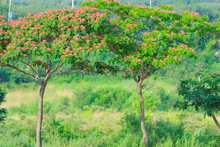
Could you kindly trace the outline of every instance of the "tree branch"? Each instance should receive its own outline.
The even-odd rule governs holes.
[[[83,70],[83,68],[73,68],[75,69],[71,69],[60,73],[57,73],[51,76],[50,74],[51,77],[48,78],[50,79],[56,76],[65,74],[75,70],[79,70],[87,72],[91,72],[92,71]],[[96,73],[98,72],[94,72],[92,73]]]
[[[0,66],[9,67],[10,67],[26,75],[35,79],[37,78],[35,76],[24,71],[20,69],[19,69],[16,67],[12,65],[8,64],[4,65],[0,65]]]
[[[192,42],[192,43],[196,43],[196,42],[210,34],[211,33],[208,33],[204,35],[200,37],[199,37]]]
[[[112,49],[112,51],[116,53],[116,51],[112,45],[108,42],[107,41],[108,46]]]
[[[162,69],[160,68],[158,68],[152,71],[148,74],[146,76],[144,79],[148,78],[149,77],[157,71]]]
[[[146,69],[144,74],[142,78],[143,78],[143,81],[145,79],[149,70],[151,66],[151,62],[147,67],[147,69]]]
[[[60,67],[59,65],[62,59],[61,57],[60,57],[58,62],[55,68],[55,69],[48,73],[49,76],[48,77],[58,70]]]
[[[22,60],[20,60],[16,57],[18,60],[30,68],[31,68],[31,69],[38,77],[39,78],[40,78],[38,73],[36,71],[31,65],[31,63],[29,64],[25,62]]]
[[[50,79],[56,76],[65,74],[75,70],[77,69],[72,69],[59,73],[57,73],[48,78],[49,79]]]
[[[129,67],[128,68],[132,76],[136,83],[138,83],[138,81],[135,74],[134,74],[133,70]]]
[[[46,74],[50,73],[50,72],[52,68],[52,63],[49,56],[47,56],[49,63],[49,68]]]

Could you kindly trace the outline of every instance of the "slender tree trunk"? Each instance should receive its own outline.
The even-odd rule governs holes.
[[[218,129],[220,133],[220,125],[217,120],[214,114],[210,117],[212,117],[214,121],[218,128]]]
[[[39,95],[38,110],[38,118],[37,123],[36,136],[37,134],[36,143],[36,147],[42,147],[41,134],[42,123],[43,117],[43,99],[46,86],[47,82],[43,82],[45,83],[42,83],[40,88]]]
[[[145,117],[144,106],[144,102],[142,92],[142,88],[141,84],[138,83],[137,85],[139,98],[140,103],[140,107],[141,121],[141,128],[144,140],[144,143],[146,147],[148,147],[148,137],[145,125]]]

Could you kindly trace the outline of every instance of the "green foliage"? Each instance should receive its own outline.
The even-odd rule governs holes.
[[[37,88],[37,83],[36,82],[28,83],[22,83],[18,84],[11,82],[3,82],[1,85],[1,87],[5,89],[10,91],[11,89],[16,90],[20,89],[21,88],[29,91],[33,90]]]
[[[140,117],[138,117],[138,115],[134,113],[126,113],[122,118],[120,122],[120,124],[123,128],[122,131],[128,133],[126,132],[133,133],[140,133],[140,131],[141,131],[139,126],[141,125],[140,122]]]
[[[89,106],[94,105],[101,106],[105,108],[114,108],[118,110],[122,110],[123,106],[127,99],[131,96],[131,92],[128,91],[117,87],[117,88],[108,87],[105,87],[94,90],[91,88],[83,89],[82,91],[78,91],[76,94],[76,98],[75,103],[77,106],[77,107],[82,108],[87,105]]]
[[[163,139],[166,140],[170,137],[171,138],[173,142],[175,142],[179,139],[182,138],[185,132],[184,133],[184,128],[183,123],[168,121],[170,120],[166,121],[158,119],[153,125],[152,123],[150,128],[149,128],[153,135],[152,138],[152,144],[155,144],[160,141],[156,139],[160,139],[162,141]]]
[[[192,43],[192,37],[195,41],[198,37],[202,37],[204,34],[215,32],[216,27],[212,24],[207,23],[205,17],[202,17],[197,13],[184,12],[183,14],[178,13],[175,11],[167,11],[159,9],[150,8],[145,6],[139,7],[140,6],[124,5],[113,0],[107,1],[102,0],[98,0],[93,3],[86,2],[82,5],[87,5],[99,8],[105,8],[105,11],[113,13],[119,17],[111,19],[113,27],[115,23],[115,27],[112,32],[118,36],[113,37],[113,33],[108,36],[110,38],[106,37],[106,41],[108,42],[109,50],[118,56],[111,62],[118,63],[130,68],[134,71],[137,72],[135,76],[141,75],[142,80],[149,76],[156,71],[161,68],[166,67],[171,64],[180,64],[183,58],[187,57],[194,58],[195,56],[194,51],[191,47],[196,43]]]
[[[152,92],[144,91],[143,94],[144,103],[145,107],[145,111],[154,110],[155,110],[160,103],[160,97],[156,94]],[[137,93],[133,93],[133,95],[126,101],[125,108],[125,112],[130,113],[136,113],[134,114],[138,115],[140,111],[140,104]]]
[[[220,107],[220,97],[219,93],[220,89],[220,76],[218,72],[214,72],[209,75],[204,74],[200,71],[201,72],[196,73],[194,77],[193,78],[181,81],[181,84],[179,90],[179,94],[183,96],[184,97],[183,101],[181,101],[177,102],[176,107],[178,107],[183,110],[188,108],[188,106],[190,106],[195,107],[196,111],[200,109],[204,111],[206,116],[206,113],[209,117],[210,116],[218,112]]]
[[[65,98],[61,99],[61,102],[60,107],[61,111],[67,109],[70,105],[70,99],[67,97],[63,97]]]
[[[75,93],[76,97],[74,104],[78,107],[82,109],[83,107],[87,105],[91,105],[94,101],[95,99],[92,94],[93,93],[92,88],[86,88],[84,89],[83,89],[79,91],[78,91]]]
[[[6,109],[0,107],[0,118],[0,123],[3,122],[6,116]],[[5,98],[6,92],[4,91],[0,88],[0,105],[1,107],[2,102],[5,102]]]
[[[72,14],[77,15],[74,10],[61,10],[37,14],[28,14],[28,16],[17,21],[15,26],[11,23],[15,30],[8,34],[7,30],[13,29],[0,17],[0,27],[3,31],[0,30],[0,50],[1,56],[7,57],[1,61],[11,59],[18,60],[14,58],[14,54],[29,62],[29,59],[34,59],[30,65],[39,70],[40,76],[44,74],[42,70],[48,67],[47,55],[54,55],[52,59],[53,64],[58,62],[56,55],[62,56],[64,52],[66,60],[61,63],[69,62],[77,67],[82,67],[93,71],[92,64],[101,74],[113,67],[106,64],[94,63],[100,59],[125,66],[132,67],[138,78],[143,67],[147,67],[151,64],[146,77],[149,77],[157,68],[164,69],[171,64],[179,65],[184,57],[194,57],[194,51],[189,46],[199,47],[199,64],[197,67],[197,62],[188,62],[173,72],[167,72],[171,77],[165,81],[171,83],[176,86],[179,79],[191,74],[194,70],[194,68],[203,67],[210,69],[218,69],[218,59],[213,55],[218,49],[212,47],[217,47],[215,38],[208,36],[197,43],[191,45],[191,41],[206,34],[206,32],[211,32],[216,29],[210,24],[206,22],[207,17],[201,17],[196,13],[185,12],[181,14],[177,14],[170,6],[158,6],[159,9],[149,8],[145,6],[141,7],[131,5],[127,6],[111,0],[97,0],[100,4],[100,8],[112,11],[117,17],[111,18],[112,25],[101,17],[95,17],[101,19],[100,23],[92,23],[84,29],[84,23],[77,21],[71,22],[71,17],[65,18],[65,16]],[[45,119],[47,123],[43,132],[43,142],[45,146],[93,146],[102,147],[113,146],[140,147],[144,146],[140,128],[139,105],[137,94],[130,91],[135,90],[130,81],[122,82],[122,78],[99,77],[95,75],[91,76],[81,76],[80,74],[68,75],[53,80],[56,83],[71,83],[70,87],[73,87],[74,93],[73,100],[68,97],[62,96],[60,100],[51,102],[47,101],[44,104]],[[193,130],[184,129],[187,125],[175,120],[173,113],[172,120],[167,120],[155,117],[152,111],[159,110],[169,110],[178,97],[175,91],[169,91],[166,86],[153,89],[150,85],[147,91],[143,90],[143,94],[147,119],[146,122],[147,129],[150,136],[150,146],[157,146],[165,147],[178,146],[189,147],[193,146],[198,147],[219,146],[219,139],[215,131],[205,128],[200,128],[192,123],[196,129],[195,133]],[[31,120],[37,113],[37,100],[29,104],[22,104],[18,107],[9,107],[10,117],[5,126],[1,126],[0,137],[0,146],[34,146],[35,134],[35,121]],[[219,111],[217,98],[215,98],[212,90],[213,76],[207,79],[200,75],[200,81],[203,77],[206,82],[202,84],[195,79],[192,85],[188,84],[192,87],[199,83],[201,88],[193,94],[201,94],[206,101],[198,103],[198,97],[184,99],[187,103],[182,103],[185,107],[192,106],[204,109],[208,115]],[[106,111],[106,107],[109,112],[116,110],[120,111],[120,114],[125,114],[120,123],[122,129],[113,132],[110,128],[107,132],[103,132],[103,128],[102,124],[95,124],[98,126],[92,127],[85,123],[82,119],[96,112]],[[180,9],[177,11],[182,11],[183,7],[188,9],[197,11],[210,16],[210,21],[216,21],[219,16],[218,4],[214,7],[207,4],[203,4],[195,5],[195,1],[176,1],[154,0],[152,5],[175,3],[173,9]],[[54,0],[49,8],[46,2],[32,0],[28,1],[23,0],[15,2],[21,6],[14,8],[15,17],[24,16],[30,7],[35,12],[43,11],[54,6],[61,7],[71,5],[65,1],[59,2]],[[0,76],[2,81],[14,83],[21,85],[10,84],[3,84],[9,89],[26,88],[33,89],[37,84],[29,86],[21,84],[32,81],[10,71],[1,70]],[[113,48],[116,56],[103,53],[101,57],[93,56],[94,54],[87,53],[83,54],[84,49],[80,50],[73,50],[80,56],[74,57],[71,54],[72,48],[85,47],[97,47],[96,49],[104,47],[101,36],[103,36],[111,52]],[[162,75],[166,72],[161,72],[156,77],[154,83],[156,86],[156,80],[161,80],[160,85],[168,75]],[[84,38],[86,34],[93,33],[97,31],[101,31],[97,40],[91,36]],[[36,25],[40,25],[47,20],[42,29],[35,31],[42,34],[33,35]],[[124,2],[149,4],[147,1],[121,1]],[[187,113],[181,113],[176,116],[183,121]],[[37,46],[36,52],[30,43],[43,42]],[[6,10],[6,2],[3,7],[1,0],[0,5],[0,15],[2,10]],[[13,44],[23,49],[21,52],[15,51]],[[79,40],[70,38],[79,33]],[[80,28],[69,31],[69,28],[78,26],[79,24]],[[79,115],[83,112],[79,118],[75,117],[75,110]],[[109,33],[107,29],[109,26],[112,31],[107,35],[103,35]],[[16,30],[22,30],[20,35],[17,34]],[[68,35],[62,37],[57,32]],[[71,67],[63,66],[63,71]],[[109,80],[112,80],[112,86],[109,86]],[[9,35],[12,35],[14,40],[10,40]],[[68,44],[72,44],[71,49],[68,49]],[[80,14],[81,21],[85,16]],[[53,37],[59,38],[56,43]],[[51,114],[56,115],[56,117],[50,118]],[[113,84],[125,86],[121,88]],[[65,116],[63,120],[56,118]],[[41,4],[42,8],[34,7]],[[18,12],[22,7],[24,12]],[[88,45],[88,39],[93,41]],[[102,43],[98,45],[92,44],[98,42]],[[7,52],[4,50],[8,44]],[[90,57],[93,58],[90,65]],[[219,96],[219,88],[216,89]],[[95,3],[88,3],[86,4],[92,5]],[[77,44],[78,42],[80,46],[73,46]],[[18,62],[12,60],[13,64]],[[94,12],[89,10],[89,14]],[[38,21],[33,20],[38,17]],[[180,34],[182,30],[186,32]],[[39,57],[43,57],[40,62]],[[193,93],[188,93],[191,97]],[[74,2],[79,4],[81,1]],[[76,42],[71,43],[72,39]],[[25,69],[22,65],[21,70]],[[50,52],[51,49],[56,52]],[[213,7],[212,11],[209,7]],[[107,10],[105,14],[109,14]],[[16,39],[24,39],[19,41]],[[79,108],[84,111],[77,110]]]
[[[77,108],[77,103],[72,104],[78,94],[74,93],[73,98],[69,97],[55,95],[55,96],[51,98],[46,97],[46,106],[44,106],[44,110],[50,110],[44,113],[44,128],[42,132],[42,141],[45,146],[53,146],[57,147],[64,146],[73,146],[82,147],[86,146],[105,147],[113,146],[120,147],[128,146],[133,147],[144,147],[140,127],[140,116],[129,111],[123,111],[117,112],[117,107],[111,106],[107,110],[103,105],[98,106],[94,103],[82,106],[82,110]],[[158,104],[152,110],[150,106],[146,114],[146,124],[149,134],[151,134],[149,140],[151,140],[150,144],[152,147],[175,146],[189,147],[193,146],[204,147],[209,147],[218,146],[219,142],[219,137],[213,127],[214,124],[208,119],[201,121],[203,118],[203,114],[199,113],[191,112],[158,111]],[[36,139],[35,129],[37,113],[36,114],[37,101],[33,101],[15,109],[13,107],[9,107],[8,116],[5,121],[5,124],[0,124],[1,129],[0,134],[0,146],[4,146],[8,147],[15,146],[26,146],[35,147],[35,137]],[[67,88],[67,86],[69,91],[74,86],[73,91],[81,92],[85,94],[90,94],[88,89],[91,89],[91,93],[102,90],[107,92],[102,95],[113,95],[108,91],[110,90],[114,91],[115,96],[126,91],[131,96],[125,98],[126,102],[122,110],[125,110],[127,107],[126,103],[130,102],[130,99],[138,100],[134,93],[128,92],[136,88],[135,85],[130,84],[133,80],[123,80],[119,77],[104,78],[104,76],[96,76],[94,77],[85,77],[86,80],[80,82],[76,81],[68,84],[57,84],[58,86],[54,86],[54,83],[50,83],[54,89],[49,88],[48,93]],[[160,95],[168,95],[173,92],[169,86],[162,81],[150,79],[146,84],[149,92],[144,91],[145,95],[160,100]],[[125,89],[118,91],[115,89],[120,88],[122,84]],[[166,87],[165,92],[162,90],[157,90],[160,87]],[[169,96],[170,101],[174,101],[174,96]],[[106,121],[111,121],[110,125],[106,124]],[[103,81],[99,80],[103,77]],[[85,88],[85,84],[89,88]],[[20,90],[24,89],[22,86]],[[105,114],[101,117],[100,117],[103,113]],[[181,123],[182,120],[185,124]]]
[[[197,129],[196,129],[192,136],[192,138],[196,140],[201,143],[202,142],[205,144],[212,146],[215,146],[213,145],[218,144],[219,136],[216,136],[216,132],[212,130],[205,128],[199,128]],[[213,141],[209,141],[210,137],[212,139],[210,140],[214,140]]]
[[[164,120],[162,116],[156,120],[157,121],[150,123],[149,121],[149,117],[146,121],[146,124],[148,133],[152,135],[150,137],[149,135],[150,146],[161,147],[165,146],[168,147],[174,146],[189,147],[194,146],[194,145],[199,147],[202,146],[214,146],[218,145],[219,141],[219,138],[216,133],[204,128],[199,128],[192,134],[191,134],[184,130],[184,124],[180,122],[174,122],[170,120]],[[127,145],[133,147],[140,146],[144,146],[143,144],[140,126],[140,117],[134,114],[125,114],[120,123],[123,127],[121,131],[120,137],[116,136],[122,140],[118,141],[118,146]]]
[[[120,88],[102,88],[97,90],[96,90],[94,94],[96,95],[96,96],[95,100],[93,104],[95,105],[104,106],[106,108],[118,108],[116,109],[121,110],[123,106],[123,104],[127,101],[125,100],[131,96],[131,92],[128,91]]]
[[[63,139],[69,140],[73,138],[74,136],[74,134],[69,130],[71,129],[65,128],[66,127],[59,122],[59,121],[54,118],[53,118],[50,124],[46,126],[45,131],[50,132],[50,134],[52,134],[58,136]]]
[[[34,102],[28,105],[23,103],[21,103],[19,107],[15,106],[14,107],[10,107],[8,111],[11,113],[23,115],[21,114],[31,114],[36,115],[38,111],[38,101],[32,101]],[[43,105],[44,113],[51,113],[55,111],[53,107],[51,102],[45,101]]]
[[[20,18],[9,23],[5,21],[3,16],[0,17],[0,60],[0,66],[7,67],[14,69],[32,78],[37,81],[42,85],[42,81],[46,82],[52,77],[70,72],[79,70],[92,71],[103,73],[110,70],[117,70],[108,65],[96,60],[92,61],[91,56],[101,51],[105,46],[103,39],[100,34],[107,34],[112,27],[106,15],[96,8],[84,7],[86,8],[74,9],[51,10],[44,13],[43,12],[36,14],[29,13],[26,17]],[[13,81],[17,83],[22,82],[26,79],[18,78],[22,81]],[[62,72],[57,73],[57,69]],[[48,22],[42,24],[44,21]],[[14,64],[19,63],[21,64]]]
[[[165,92],[167,91],[163,88],[158,88],[157,94],[158,94],[160,98],[160,102],[157,106],[157,109],[160,110],[168,110],[174,106],[172,105],[176,102],[174,102],[177,98],[176,99],[177,95],[175,93],[171,93]]]

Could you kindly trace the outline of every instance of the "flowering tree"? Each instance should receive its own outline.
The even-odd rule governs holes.
[[[117,56],[110,62],[118,64],[128,69],[130,73],[137,85],[137,89],[139,97],[140,105],[141,127],[145,144],[145,146],[148,146],[148,136],[145,127],[145,119],[144,104],[142,90],[144,80],[147,79],[158,70],[165,70],[170,65],[179,65],[184,58],[196,58],[195,51],[193,48],[194,43],[198,41],[207,34],[216,32],[216,26],[206,22],[207,18],[206,17],[202,17],[197,13],[192,13],[187,11],[182,14],[172,11],[171,6],[158,6],[158,8],[153,8],[145,6],[124,5],[114,0],[97,0],[94,2],[89,1],[82,4],[101,9],[111,18],[111,25],[115,27],[110,34],[105,37],[105,41],[108,46],[110,51]]]
[[[49,80],[55,76],[60,75],[77,70],[83,70],[92,71],[96,70],[96,67],[106,67],[97,61],[94,65],[89,59],[88,55],[93,52],[95,52],[104,47],[103,40],[100,36],[101,33],[106,33],[108,30],[106,26],[110,26],[110,24],[105,13],[101,13],[97,8],[84,7],[79,9],[71,9],[53,10],[43,13],[43,12],[36,14],[28,14],[27,16],[16,21],[5,22],[4,18],[1,15],[0,20],[0,66],[8,67],[16,70],[27,76],[34,78],[40,85],[38,109],[37,132],[37,139],[36,143],[37,147],[41,147],[41,129],[43,117],[43,99],[46,86]]]
[[[205,112],[205,116],[207,113],[207,115],[212,117],[220,133],[220,125],[215,116],[215,112],[216,113],[220,111],[220,76],[219,72],[212,72],[211,75],[206,75],[201,72],[198,73],[196,73],[194,77],[181,81],[181,84],[179,90],[179,94],[183,96],[185,98],[181,101],[178,101],[175,105],[175,107],[179,107],[179,108],[184,110],[191,106],[195,107],[196,111],[200,110],[200,109]]]

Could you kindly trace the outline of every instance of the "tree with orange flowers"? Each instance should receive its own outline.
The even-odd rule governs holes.
[[[6,22],[2,16],[0,16],[0,66],[2,66],[17,70],[25,75],[35,79],[40,85],[38,109],[38,116],[36,134],[37,134],[36,143],[37,147],[41,147],[41,132],[43,116],[43,100],[46,87],[49,80],[54,77],[60,75],[73,71],[80,70],[95,71],[97,67],[105,67],[97,61],[96,64],[92,62],[88,59],[89,54],[97,52],[104,47],[103,40],[100,35],[108,32],[109,31],[106,26],[110,26],[110,24],[105,13],[101,13],[97,8],[84,7],[79,9],[71,9],[53,10],[43,13],[43,12],[36,14],[29,14],[25,17],[15,21]]]
[[[177,65],[181,64],[184,58],[196,58],[194,44],[209,33],[217,33],[216,25],[206,22],[207,17],[201,17],[198,13],[186,11],[181,14],[173,11],[171,6],[166,6],[162,5],[155,8],[145,6],[125,5],[115,0],[96,0],[94,1],[88,1],[83,4],[91,7],[95,7],[103,10],[107,15],[108,13],[111,22],[115,27],[110,34],[105,37],[105,41],[108,45],[109,51],[115,54],[115,58],[110,61],[115,64],[119,64],[131,72],[130,73],[137,85],[137,90],[140,102],[140,106],[141,128],[145,145],[149,147],[148,136],[145,125],[145,115],[143,93],[142,95],[143,82],[158,70],[165,70],[170,65]]]

